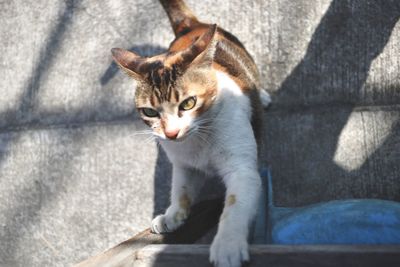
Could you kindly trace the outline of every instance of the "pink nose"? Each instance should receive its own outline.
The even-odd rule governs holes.
[[[178,129],[168,129],[167,131],[167,128],[164,132],[166,137],[170,139],[176,139],[178,135],[180,130]]]

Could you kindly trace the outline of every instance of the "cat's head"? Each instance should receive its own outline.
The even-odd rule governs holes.
[[[216,47],[216,25],[212,25],[206,32],[185,49],[178,51],[171,51],[154,57],[144,58],[132,52],[117,48],[111,49],[115,61],[125,72],[137,81],[137,86],[135,96],[135,105],[144,122],[152,128],[154,134],[164,139],[180,140],[194,132],[199,125],[201,116],[210,108],[216,98],[217,90],[217,83],[215,71],[211,68]]]

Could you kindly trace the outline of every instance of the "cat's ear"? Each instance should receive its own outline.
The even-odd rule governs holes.
[[[217,26],[218,25],[214,24],[209,27],[209,29],[200,37],[188,48],[181,52],[182,60],[183,60],[182,65],[184,69],[186,69],[191,66],[206,67],[211,66],[213,61],[216,49],[217,43],[216,32],[217,34]]]
[[[145,74],[145,72],[147,60],[132,52],[119,48],[112,48],[111,51],[113,57],[118,66],[123,70],[130,76],[138,80],[142,80]]]

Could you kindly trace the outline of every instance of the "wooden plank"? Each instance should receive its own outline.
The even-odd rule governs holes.
[[[218,223],[219,217],[222,211],[223,203],[223,199],[216,199],[203,201],[193,206],[191,213],[185,224],[173,233],[160,235],[151,233],[150,228],[140,233],[105,252],[84,261],[76,265],[75,267],[124,267],[133,266],[134,256],[135,251],[150,244],[189,244],[193,243],[205,234]]]
[[[384,246],[368,245],[363,246],[341,245],[310,245],[294,246],[272,245],[250,245],[251,262],[246,266],[253,267],[290,267],[294,266],[299,267],[314,267],[312,266],[327,267],[337,266],[344,267],[353,267],[357,266],[368,267],[376,266],[395,267],[400,267],[400,246]],[[135,252],[134,267],[170,267],[183,266],[198,267],[211,266],[208,261],[209,255],[209,245],[149,245]]]

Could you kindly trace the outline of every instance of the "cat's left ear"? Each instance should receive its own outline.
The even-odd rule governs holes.
[[[208,67],[212,64],[216,50],[217,42],[216,33],[217,35],[217,25],[213,23],[205,33],[194,42],[191,46],[180,53],[182,60],[182,68],[186,69],[192,66],[201,67]]]
[[[147,71],[146,66],[147,68],[147,62],[146,58],[143,58],[136,54],[130,51],[125,50],[120,48],[112,48],[111,51],[113,57],[118,66],[123,70],[130,76],[137,80],[142,80]]]

